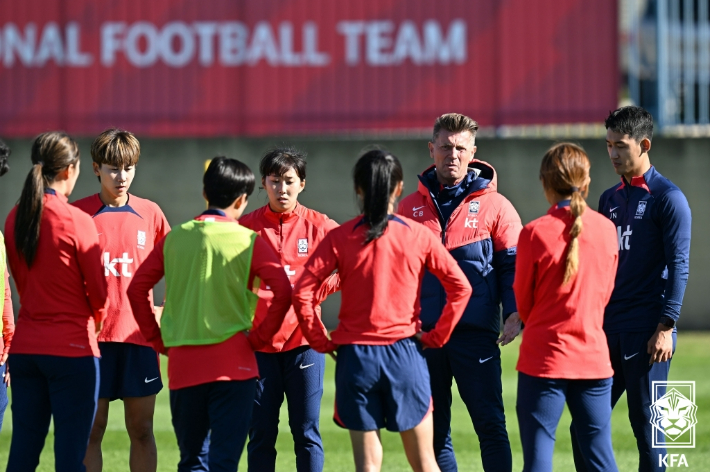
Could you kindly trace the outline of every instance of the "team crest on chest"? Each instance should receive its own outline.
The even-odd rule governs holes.
[[[141,230],[137,231],[137,245],[141,247],[144,247],[146,243],[146,232],[144,231],[139,231]]]
[[[480,206],[480,202],[478,201],[471,201],[469,204],[468,214],[478,214],[479,212]]]
[[[635,219],[642,219],[646,209],[647,203],[646,201],[639,201],[636,212],[635,217]]]
[[[300,254],[309,252],[308,251],[308,242],[307,238],[302,238],[298,239],[298,253]]]

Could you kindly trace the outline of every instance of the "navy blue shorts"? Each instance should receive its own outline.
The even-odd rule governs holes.
[[[111,401],[128,397],[143,397],[156,394],[163,388],[159,365],[159,356],[152,348],[129,343],[107,342],[100,342],[99,347],[101,352],[100,367],[100,383],[99,398],[107,398]]]
[[[336,376],[336,395],[334,420],[340,427],[358,431],[371,431],[385,428],[390,431],[399,432],[409,430],[419,425],[432,408],[429,373],[418,342],[409,337],[390,345],[341,345],[337,351]]]

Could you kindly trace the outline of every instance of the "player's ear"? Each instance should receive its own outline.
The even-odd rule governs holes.
[[[428,142],[428,145],[430,156],[433,160],[434,156],[434,152],[435,144],[432,142]]]
[[[299,193],[303,191],[305,187],[306,181],[305,179],[301,179],[300,181],[299,188]]]
[[[650,151],[651,147],[651,140],[646,137],[641,140],[640,145],[642,153],[647,153]]]
[[[206,194],[205,190],[203,189],[202,195],[205,200],[205,201],[209,202],[209,201]]]
[[[394,190],[395,197],[398,198],[400,197],[403,192],[404,185],[404,181],[400,181],[397,185]]]
[[[93,171],[95,175],[100,177],[100,167],[97,163],[92,161],[92,165]]]
[[[248,202],[248,197],[246,193],[244,193],[235,200],[233,204],[234,208],[238,210],[239,209],[246,206]]]

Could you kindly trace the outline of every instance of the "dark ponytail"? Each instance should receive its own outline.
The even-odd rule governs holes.
[[[9,156],[11,152],[9,147],[0,139],[0,176],[4,175],[9,170],[9,166],[7,162]]]
[[[365,244],[382,236],[387,226],[388,220],[388,210],[390,197],[399,183],[403,181],[403,171],[398,159],[393,155],[383,150],[376,149],[367,152],[360,157],[353,170],[353,176],[356,191],[360,191],[362,195],[362,209],[366,220],[370,227],[366,234]]]
[[[43,208],[44,189],[51,184],[59,172],[78,162],[79,158],[79,150],[75,141],[63,132],[49,132],[38,135],[33,144],[31,154],[33,166],[25,181],[17,210],[14,233],[16,249],[29,268],[33,264],[36,253],[40,232],[40,225]]]

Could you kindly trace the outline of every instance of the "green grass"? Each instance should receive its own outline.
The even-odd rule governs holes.
[[[680,333],[671,371],[671,380],[696,380],[696,403],[699,407],[695,449],[676,449],[668,452],[685,453],[691,471],[710,471],[710,368],[710,333]],[[334,399],[334,362],[328,357],[321,421],[322,434],[326,456],[325,471],[343,471],[354,470],[348,432],[335,426],[331,418]],[[459,398],[455,395],[452,427],[454,444],[460,472],[481,471],[478,442],[467,412]],[[522,470],[522,455],[515,409],[516,383],[517,376],[515,370],[518,348],[518,342],[503,348],[503,384],[509,434],[513,451],[514,470]],[[104,441],[104,471],[128,471],[128,440],[123,423],[122,402],[112,402],[109,425]],[[175,471],[179,453],[171,425],[167,390],[163,389],[158,398],[155,420],[155,433],[158,446],[160,471]],[[637,456],[634,438],[628,423],[625,399],[623,397],[613,414],[613,443],[620,472],[637,470]],[[384,432],[382,436],[385,452],[383,470],[389,472],[409,470],[398,435]],[[555,457],[555,471],[573,471],[568,425],[570,421],[569,413],[565,412],[558,430]],[[295,471],[291,436],[288,427],[286,409],[281,414],[280,434],[277,446],[278,454],[277,471]],[[6,464],[12,428],[11,410],[7,410],[3,431],[0,435],[0,469]],[[50,432],[38,471],[53,471],[52,436]],[[244,454],[239,470],[246,470]]]

